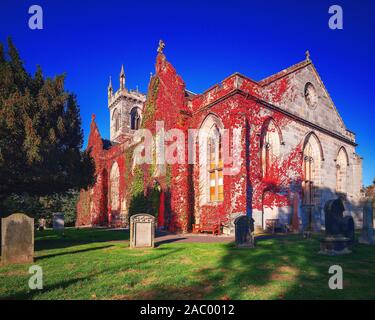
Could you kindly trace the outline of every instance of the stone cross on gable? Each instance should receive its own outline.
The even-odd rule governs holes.
[[[165,48],[165,44],[163,40],[159,40],[159,45],[157,51],[159,53],[163,53],[163,49]]]
[[[309,61],[310,61],[310,53],[308,49],[305,54],[306,54],[306,60]]]

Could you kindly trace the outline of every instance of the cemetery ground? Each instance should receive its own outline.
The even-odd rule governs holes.
[[[129,249],[129,233],[122,230],[88,229],[67,228],[64,235],[60,232],[49,230],[35,232],[35,264],[43,267],[43,290],[30,290],[28,284],[30,264],[12,265],[0,267],[0,299],[375,299],[375,246],[356,244],[352,254],[334,257],[318,255],[319,247],[318,235],[314,235],[311,240],[304,240],[301,235],[285,235],[277,237],[259,237],[256,249],[237,249],[232,242],[204,243],[192,243],[180,241],[166,241],[159,243],[155,249]],[[344,278],[344,290],[330,290],[328,284],[329,275],[328,270],[331,265],[339,265],[343,268]]]

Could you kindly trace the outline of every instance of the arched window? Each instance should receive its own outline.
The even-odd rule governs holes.
[[[223,172],[224,166],[223,155],[224,157],[223,148],[223,130],[224,128],[220,118],[213,114],[209,114],[203,121],[199,131],[199,141],[198,145],[199,155],[199,201],[201,205],[223,201],[224,197],[224,185]]]
[[[349,164],[348,160],[348,156],[346,150],[342,147],[339,151],[336,161],[336,189],[337,193],[347,194],[347,169]]]
[[[307,205],[313,205],[317,202],[316,195],[316,189],[319,185],[320,170],[322,158],[322,151],[321,147],[320,142],[315,134],[310,134],[307,138],[305,142],[303,153],[303,171],[304,177],[302,185],[303,189],[303,203]]]
[[[117,162],[114,162],[111,169],[110,174],[110,197],[111,209],[114,210],[118,210],[120,202],[119,201],[119,180],[120,176],[119,169]]]
[[[306,146],[304,151],[303,158],[303,169],[304,173],[303,190],[303,196],[304,204],[310,204],[314,203],[314,184],[315,166],[312,148],[310,141]]]
[[[274,121],[271,118],[264,126],[262,130],[261,139],[261,160],[262,177],[268,177],[270,172],[270,168],[275,159],[280,156],[280,144],[281,144],[279,131]]]
[[[223,201],[224,197],[223,182],[223,170],[222,147],[222,139],[219,128],[215,124],[211,129],[209,133],[208,140],[208,162],[209,186],[209,197],[210,201]]]
[[[208,141],[208,170],[210,185],[210,201],[224,201],[223,173],[223,163],[222,140],[219,128],[215,124],[211,129],[209,134]]]
[[[141,121],[140,112],[139,108],[136,107],[131,110],[130,118],[131,116],[131,130],[138,130],[140,127]]]
[[[120,114],[118,110],[116,109],[115,109],[112,116],[112,120],[115,133],[116,132],[120,129]]]

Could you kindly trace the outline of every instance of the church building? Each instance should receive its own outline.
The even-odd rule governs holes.
[[[219,225],[223,233],[230,234],[234,232],[233,222],[239,215],[249,215],[254,219],[256,228],[265,229],[270,221],[283,228],[323,230],[324,224],[324,205],[328,200],[340,197],[344,200],[347,215],[352,215],[358,227],[360,226],[360,205],[362,182],[362,159],[356,152],[356,136],[345,125],[307,52],[305,60],[264,79],[256,81],[237,72],[201,93],[194,93],[186,89],[185,83],[164,54],[164,43],[160,41],[155,66],[155,74],[151,76],[146,95],[126,87],[124,67],[122,67],[119,80],[119,89],[114,91],[111,80],[108,87],[108,110],[110,117],[110,140],[102,139],[93,115],[88,144],[96,165],[96,183],[91,189],[81,191],[77,209],[77,225],[124,227],[128,225],[130,215],[147,211],[157,216],[157,227],[176,232],[190,232],[193,225]],[[178,147],[185,157],[185,162],[137,164],[135,151],[141,140],[134,138],[140,129],[148,129],[157,140],[157,123],[162,123],[165,133],[169,132],[166,144],[171,145],[178,140],[173,134],[175,129],[183,133],[184,139],[183,145]],[[191,141],[189,132],[193,129],[202,130],[209,133],[205,142],[198,139]],[[233,147],[236,142],[239,147],[238,152],[233,148],[224,148],[225,144]],[[158,152],[152,148],[153,160]],[[190,162],[191,152],[196,161]],[[232,169],[236,158],[236,170]],[[226,129],[230,134],[223,136]]]

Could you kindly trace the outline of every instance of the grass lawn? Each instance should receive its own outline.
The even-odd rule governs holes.
[[[21,265],[0,267],[0,299],[375,299],[375,246],[356,245],[353,254],[344,256],[330,257],[318,255],[319,243],[316,235],[313,240],[303,240],[299,235],[294,235],[258,241],[256,249],[236,249],[232,243],[166,243],[152,250],[129,250],[128,232],[96,229],[66,229],[65,236],[53,231],[37,232],[35,242],[35,263],[43,268],[44,290],[29,290],[28,285],[28,265]],[[344,270],[344,290],[332,290],[328,289],[329,266],[339,264]]]

